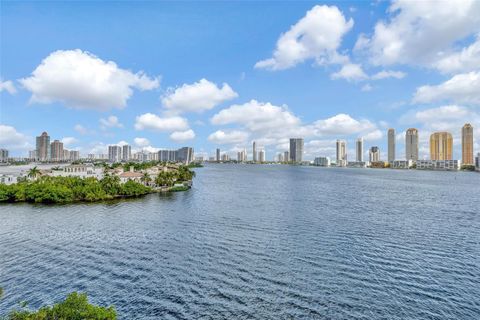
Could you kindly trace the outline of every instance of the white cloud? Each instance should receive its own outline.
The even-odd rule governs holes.
[[[163,117],[163,118],[151,113],[146,113],[136,117],[135,128],[137,130],[144,130],[144,129],[156,131],[172,131],[185,130],[189,129],[188,121],[184,118],[178,116],[168,117]]]
[[[17,131],[14,127],[6,125],[0,124],[0,146],[12,150],[27,150],[32,147],[28,140],[27,136]]]
[[[89,130],[83,126],[79,124],[77,124],[74,126],[74,130],[78,132],[78,133],[82,135],[86,135],[92,132],[89,131],[91,130]]]
[[[219,130],[209,135],[208,140],[214,143],[219,144],[224,144],[245,143],[247,140],[249,135],[247,132],[235,130],[229,131],[228,131]]]
[[[361,89],[361,91],[366,92],[368,92],[372,90],[373,88],[370,84],[366,83],[368,84],[363,85]]]
[[[9,80],[3,81],[0,78],[0,92],[6,91],[10,94],[15,94],[17,91],[12,81]]]
[[[66,147],[70,146],[77,143],[78,141],[79,140],[73,137],[64,137],[61,141],[64,145]]]
[[[450,1],[420,1],[398,0],[392,3],[388,10],[391,18],[387,21],[379,21],[374,28],[374,33],[370,38],[364,35],[360,36],[355,46],[356,50],[366,50],[370,57],[370,61],[375,65],[409,64],[418,65],[435,66],[435,62],[446,53],[453,51],[452,45],[461,40],[479,31],[480,21],[480,1],[474,0]]]
[[[224,83],[220,89],[216,84],[205,79],[204,79],[192,84],[185,84],[180,87],[175,89],[169,88],[166,95],[162,99],[162,103],[166,108],[178,113],[185,112],[200,112],[211,109],[224,102],[232,99],[238,97],[238,95],[228,84]]]
[[[360,65],[351,63],[350,63],[343,65],[341,69],[337,72],[331,75],[331,79],[344,79],[348,81],[358,81],[367,79],[368,77],[365,73]]]
[[[478,70],[480,67],[480,35],[478,35],[475,42],[468,46],[457,52],[442,54],[440,58],[434,64],[435,68],[437,68],[440,72],[444,73],[467,72],[473,70]]]
[[[22,85],[32,93],[30,102],[45,104],[55,102],[60,102],[77,109],[90,109],[104,111],[113,108],[125,108],[128,99],[133,95],[133,88],[141,90],[150,90],[159,86],[159,80],[150,78],[142,72],[134,73],[120,68],[112,61],[104,61],[92,54],[77,48],[76,50],[59,50],[52,53],[35,69],[30,77],[19,80]]]
[[[149,145],[150,145],[150,141],[149,140],[145,138],[138,137],[134,139],[134,143],[138,146],[141,147],[145,147]]]
[[[108,128],[123,128],[123,124],[119,122],[118,117],[112,115],[105,119],[103,118],[100,119],[100,126],[102,130],[106,130]]]
[[[122,140],[120,141],[115,145],[121,146],[128,145],[130,144],[126,141],[124,140]]]
[[[401,79],[405,77],[407,73],[400,71],[387,70],[383,70],[371,76],[371,79],[374,80],[379,80],[387,78],[392,78]]]
[[[352,18],[347,21],[343,14],[336,6],[316,5],[301,19],[286,32],[279,37],[272,58],[260,61],[255,64],[255,68],[263,68],[271,70],[280,70],[290,68],[309,59],[313,59],[318,65],[343,62],[349,59],[338,54],[337,50],[340,46],[343,37],[352,27],[354,23]]]
[[[190,140],[195,138],[195,134],[193,130],[191,129],[184,131],[176,131],[172,133],[171,132],[170,139],[177,142],[182,142]]]
[[[316,135],[320,136],[325,135],[348,135],[362,133],[367,134],[371,132],[376,130],[376,125],[368,120],[365,119],[357,120],[353,118],[347,114],[338,114],[334,116],[326,119],[318,120],[313,123]]]
[[[414,96],[413,101],[417,103],[427,103],[441,101],[450,101],[454,103],[473,105],[480,105],[480,71],[476,72],[455,75],[452,78],[441,84],[436,86],[425,85],[418,88]]]

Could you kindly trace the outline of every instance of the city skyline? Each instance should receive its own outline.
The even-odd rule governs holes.
[[[160,147],[174,150],[186,145],[192,146],[199,155],[212,156],[218,147],[233,157],[246,148],[250,153],[253,140],[264,149],[268,161],[289,149],[289,139],[296,136],[304,138],[304,160],[312,160],[319,155],[335,158],[335,140],[340,139],[348,141],[346,153],[354,160],[357,138],[363,137],[366,151],[372,145],[380,147],[382,159],[388,159],[387,128],[395,128],[395,158],[404,159],[406,147],[404,133],[408,128],[418,128],[418,159],[429,157],[430,134],[439,131],[451,132],[454,146],[461,146],[461,127],[468,122],[473,126],[473,153],[479,151],[480,121],[480,72],[476,55],[469,56],[477,44],[480,6],[477,2],[447,3],[426,3],[420,8],[411,9],[406,1],[371,3],[346,2],[338,3],[219,3],[193,4],[188,12],[171,3],[150,3],[137,7],[127,4],[91,3],[66,5],[4,2],[1,12],[2,26],[0,148],[7,149],[12,157],[27,157],[36,144],[35,137],[45,129],[69,150],[78,151],[82,154],[105,153],[109,145],[130,145],[134,148],[156,153]],[[449,18],[449,28],[457,31],[444,38],[428,24],[442,22],[450,4],[457,9]],[[377,26],[382,26],[401,40],[401,51],[388,51],[393,42],[382,43]],[[305,49],[305,55],[290,57],[280,46],[289,36],[296,45]],[[301,39],[315,39],[324,34],[331,35],[330,43],[310,46]],[[265,28],[258,28],[267,12],[273,18]],[[454,147],[453,158],[462,160],[462,148]],[[104,39],[122,39],[122,48]],[[429,32],[419,34],[415,20]],[[431,20],[423,20],[423,9],[431,13]],[[328,26],[319,24],[326,16],[331,19]],[[105,13],[115,11],[116,23]],[[111,82],[101,81],[102,74],[110,76]],[[92,25],[81,29],[88,16]],[[77,77],[79,70],[85,71],[86,78]],[[105,23],[111,23],[113,28],[98,28]],[[127,34],[123,21],[130,21]],[[94,5],[97,15],[89,16]],[[43,13],[46,9],[49,13],[48,20]],[[177,30],[170,35],[166,29]],[[257,38],[250,37],[254,29]],[[41,42],[36,32],[42,32]]]

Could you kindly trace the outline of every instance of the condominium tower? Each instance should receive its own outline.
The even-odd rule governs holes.
[[[347,148],[346,141],[344,140],[337,140],[336,143],[336,156],[337,166],[346,166],[347,162]]]
[[[119,146],[115,145],[112,145],[108,146],[108,158],[109,162],[113,163],[120,162],[122,157],[122,148]]]
[[[406,131],[405,140],[405,145],[406,149],[405,150],[406,160],[418,161],[419,148],[419,144],[418,143],[419,139],[418,134],[418,130],[414,128],[410,128]]]
[[[359,162],[363,162],[364,152],[364,143],[363,138],[358,138],[356,141],[356,161]]]
[[[380,149],[376,146],[374,146],[370,148],[369,153],[369,161],[372,162],[376,162],[380,161]]]
[[[262,148],[259,152],[259,161],[262,163],[266,161],[266,159],[265,150],[263,149]]]
[[[122,148],[122,161],[129,161],[131,158],[131,146],[129,145],[123,145]]]
[[[50,148],[51,152],[51,157],[49,158],[53,161],[62,161],[64,158],[64,154],[63,143],[58,140],[54,140],[51,144]]]
[[[290,160],[295,163],[303,162],[302,161],[303,157],[304,143],[304,139],[302,138],[291,138],[290,141]]]
[[[220,157],[220,150],[218,147],[216,150],[216,162],[220,162],[221,158]]]
[[[430,135],[430,160],[451,160],[453,159],[452,155],[453,151],[453,139],[451,134],[447,132],[436,132]]]
[[[256,142],[254,140],[253,145],[253,149],[252,147],[253,159],[252,157],[253,162],[256,162],[257,160]]]
[[[50,158],[50,137],[47,132],[43,132],[41,135],[36,137],[36,154],[37,158],[41,161],[48,161]]]
[[[473,127],[468,123],[462,127],[462,164],[470,165],[474,165],[474,161],[473,142]]]
[[[289,151],[285,151],[284,153],[284,157],[283,157],[285,162],[289,162],[290,160],[290,155]]]
[[[395,147],[396,149],[395,140],[395,130],[392,128],[391,127],[388,131],[388,160],[389,162],[394,161],[396,157],[395,154]]]

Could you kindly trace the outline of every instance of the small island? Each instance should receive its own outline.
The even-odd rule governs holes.
[[[120,198],[137,197],[151,193],[185,191],[191,188],[195,172],[188,167],[190,166],[151,161],[153,162],[117,164],[73,164],[63,167],[52,168],[51,170],[40,170],[36,167],[31,168],[26,176],[19,178],[16,183],[8,184],[0,184],[0,202],[64,203],[75,202],[90,202]]]

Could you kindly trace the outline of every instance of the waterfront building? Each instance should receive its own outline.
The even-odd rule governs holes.
[[[187,164],[187,165],[193,161],[194,157],[194,152],[193,148],[189,147],[183,147],[177,150],[176,151],[176,160],[177,162],[181,162]]]
[[[135,172],[133,166],[131,166],[129,171],[125,171],[119,174],[118,177],[120,178],[120,182],[123,183],[125,183],[129,181],[134,181],[140,183],[142,182],[143,174],[144,173],[139,172]]]
[[[389,162],[394,161],[396,157],[396,143],[395,131],[393,128],[389,128],[388,131],[387,135],[388,137],[388,148],[387,153],[388,151],[388,157],[387,157]]]
[[[299,163],[302,162],[303,157],[304,145],[304,139],[302,138],[290,138],[290,160],[295,163]]]
[[[473,131],[473,127],[468,123],[462,127],[462,164],[467,165],[473,165],[474,163],[474,158]]]
[[[121,161],[122,151],[121,147],[116,145],[112,145],[108,146],[108,158],[109,162],[114,163],[119,162]]]
[[[331,165],[331,161],[329,157],[316,157],[314,160],[313,165],[316,166],[329,167]]]
[[[260,161],[262,163],[266,161],[266,156],[264,148],[263,150],[262,148],[259,152],[258,157],[259,155],[259,163]]]
[[[364,161],[351,161],[347,163],[347,167],[352,168],[365,168],[367,167],[369,163]]]
[[[39,161],[46,161],[50,160],[50,137],[47,132],[43,132],[41,135],[36,137],[36,149],[37,157]]]
[[[69,160],[70,158],[70,151],[66,149],[64,149],[63,152],[63,160]]]
[[[257,160],[256,142],[254,141],[253,140],[252,155],[253,162],[256,162]]]
[[[89,163],[90,164],[81,164],[69,165],[64,167],[59,170],[52,170],[52,176],[64,176],[62,177],[72,176],[84,178],[93,177],[101,180],[104,176],[104,168],[100,166],[95,166]]]
[[[475,161],[476,170],[479,171],[480,171],[480,153],[478,153],[476,158]]]
[[[216,150],[216,161],[219,162],[220,162],[221,159],[220,154],[220,150],[218,147]]]
[[[447,132],[436,132],[430,135],[430,160],[452,160],[453,148],[453,139],[451,134]]]
[[[122,161],[127,162],[131,159],[131,146],[129,145],[123,145],[122,148]]]
[[[390,166],[390,168],[395,169],[407,169],[411,168],[413,164],[413,160],[409,159],[410,160],[397,160],[391,161],[389,162]]]
[[[203,156],[202,156],[198,155],[200,156],[195,156],[195,158],[194,158],[196,162],[203,162],[205,161],[205,157]]]
[[[369,153],[369,161],[372,162],[379,162],[380,160],[380,149],[376,146],[374,146],[370,148]]]
[[[372,161],[374,162],[370,162],[369,167],[372,168],[386,168],[390,165],[389,164],[388,162],[380,161]]]
[[[419,142],[418,130],[414,128],[410,128],[406,131],[405,140],[405,150],[406,160],[418,161],[419,147]]]
[[[221,161],[226,161],[224,162],[229,161],[230,161],[230,156],[226,153],[225,153],[221,155]],[[219,150],[218,148],[217,150]]]
[[[64,154],[63,143],[58,140],[54,140],[51,144],[50,148],[51,152],[51,154],[50,159],[55,162],[60,161],[64,160],[63,159]]]
[[[347,164],[347,145],[345,140],[337,140],[336,143],[336,166],[343,167],[345,167]]]
[[[73,150],[69,152],[69,157],[70,161],[78,161],[80,158],[80,153],[79,151],[75,151]]]
[[[237,152],[237,162],[246,162],[247,160],[247,152],[244,148],[244,150],[240,151]]]
[[[36,161],[37,159],[37,151],[35,150],[30,150],[29,153],[28,159],[32,161]]]
[[[284,157],[282,158],[284,158],[284,162],[290,162],[290,155],[289,151],[285,151],[284,153]]]
[[[359,162],[363,162],[364,152],[364,142],[363,138],[358,138],[356,141],[356,161]]]
[[[18,177],[13,175],[7,174],[0,174],[0,184],[1,184],[9,185],[17,183],[17,179]]]
[[[159,150],[158,153],[158,160],[162,162],[175,162],[176,160],[176,152],[173,150]]]
[[[433,170],[452,171],[459,170],[461,166],[461,162],[458,160],[417,160],[416,165],[416,169],[419,170]]]
[[[0,162],[7,162],[9,157],[9,151],[6,149],[0,149]]]

